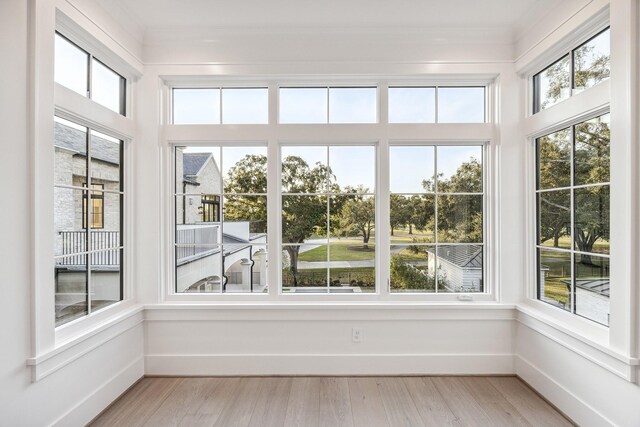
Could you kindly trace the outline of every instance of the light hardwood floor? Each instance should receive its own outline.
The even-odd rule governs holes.
[[[365,427],[388,426],[568,426],[572,424],[516,377],[230,377],[226,378],[144,378],[117,400],[92,422],[92,426],[301,426],[360,426]]]

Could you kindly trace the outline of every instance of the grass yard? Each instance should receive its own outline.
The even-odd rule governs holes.
[[[434,232],[427,230],[417,230],[415,227],[412,234],[409,234],[409,228],[399,228],[394,230],[393,236],[390,236],[392,243],[412,243],[414,238],[420,242],[427,243],[434,241]]]
[[[610,242],[602,239],[595,242],[593,249],[593,253],[609,253]],[[571,240],[569,236],[565,236],[559,239],[559,247],[569,249],[571,246]],[[553,239],[549,239],[541,244],[541,246],[549,247],[553,247]]]
[[[331,261],[357,261],[370,260],[375,257],[375,251],[371,244],[370,244],[368,249],[364,249],[361,241],[357,244],[344,244],[342,240],[340,244],[331,244]],[[299,261],[316,262],[322,262],[327,261],[327,245],[321,245],[304,253],[299,254]]]

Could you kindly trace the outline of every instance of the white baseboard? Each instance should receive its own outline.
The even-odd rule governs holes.
[[[568,390],[526,359],[520,356],[515,356],[515,370],[517,375],[572,420],[579,425],[598,427],[603,426],[610,427],[616,425],[573,393]]]
[[[204,355],[145,355],[145,375],[204,376],[225,376],[312,375],[448,375],[515,374],[514,358],[512,354],[425,354],[403,355],[371,354],[328,354],[324,355],[290,354],[218,355],[213,353]]]
[[[142,377],[144,376],[144,358],[140,356],[116,374],[108,381],[98,388],[50,425],[58,427],[75,426],[82,426],[88,423],[116,399],[133,384]]]

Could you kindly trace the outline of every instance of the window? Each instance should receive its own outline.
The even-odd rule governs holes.
[[[123,142],[117,139],[55,116],[54,125],[54,245],[55,267],[55,310],[57,326],[86,315],[116,302],[122,300],[122,262],[124,250],[122,235],[123,225]]]
[[[279,122],[285,124],[340,123],[377,123],[377,88],[373,87],[320,87],[286,88],[282,87],[279,92]]]
[[[264,88],[174,88],[173,92],[173,124],[268,124],[268,90]]]
[[[484,196],[483,145],[392,145],[390,149],[390,252],[391,292],[484,292],[483,258],[484,254]]]
[[[485,87],[389,87],[389,123],[482,123],[486,122],[485,111]]]
[[[89,223],[91,224],[91,228],[104,228],[104,198],[102,190],[104,189],[104,184],[92,184],[92,188],[91,203],[92,207],[89,214],[87,202],[88,198],[87,190],[83,192],[83,210],[82,215],[83,225],[83,229],[86,229],[86,218],[89,218]],[[88,186],[84,182],[83,187]]]
[[[549,107],[604,80],[608,79],[610,75],[610,30],[607,28],[580,46],[574,49],[545,69],[534,76],[533,80],[534,88],[534,102],[533,111],[536,113]]]
[[[300,293],[347,293],[375,291],[375,146],[285,146],[281,147],[282,235],[282,280],[283,292]]]
[[[55,81],[83,96],[87,97],[117,113],[125,115],[125,96],[126,80],[97,59],[57,32],[55,38]]]
[[[537,298],[552,305],[608,326],[609,308],[609,266],[610,168],[610,136],[609,113],[536,139],[537,163],[537,255],[538,283]]]
[[[175,284],[177,293],[267,293],[267,147],[255,146],[216,146],[212,147],[180,146],[174,148],[175,154]]]

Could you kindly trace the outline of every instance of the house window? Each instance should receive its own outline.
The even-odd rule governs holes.
[[[458,87],[390,87],[388,92],[389,100],[389,123],[482,123],[486,122],[485,105],[485,87],[469,87],[462,86]]]
[[[126,80],[121,76],[95,57],[78,46],[60,33],[55,33],[55,81],[81,95],[89,98],[101,105],[117,113],[125,115],[125,102]]]
[[[173,100],[173,124],[268,124],[268,90],[264,88],[226,88],[176,88],[172,90]]]
[[[88,192],[86,191],[83,192],[83,210],[82,214],[83,226],[86,230],[86,218],[89,218],[89,223],[91,224],[91,228],[104,228],[104,192],[103,194],[104,184],[92,184],[91,199],[91,210],[89,211],[87,206]],[[83,187],[88,186],[84,182]]]
[[[375,181],[376,150],[374,146],[285,146],[281,147],[282,235],[282,280],[283,292],[330,293],[374,292],[376,280],[375,253]]]
[[[536,140],[537,164],[537,184],[536,188],[537,208],[537,240],[536,245],[538,273],[537,299],[554,306],[605,325],[609,323],[609,297],[610,179],[610,115],[606,114],[541,137]]]
[[[600,82],[609,78],[610,74],[610,29],[607,28],[576,48],[566,54],[533,77],[534,106],[532,112],[536,113],[550,107],[571,96],[595,85]]]
[[[122,236],[123,222],[123,141],[61,118],[54,117],[54,241],[55,313],[57,326],[87,315],[122,299],[122,260],[124,249]],[[99,180],[100,184],[94,184],[93,180]]]
[[[450,292],[484,292],[483,260],[484,256],[484,180],[483,156],[484,147],[480,145],[391,145],[390,150],[390,274],[391,293],[406,292],[437,293]]]
[[[373,87],[284,87],[279,89],[279,123],[288,124],[340,123],[377,123],[377,88]]]
[[[267,151],[263,146],[240,147],[222,146],[207,147],[193,146],[181,146],[174,149],[175,172],[175,211],[175,284],[177,293],[267,293]]]

